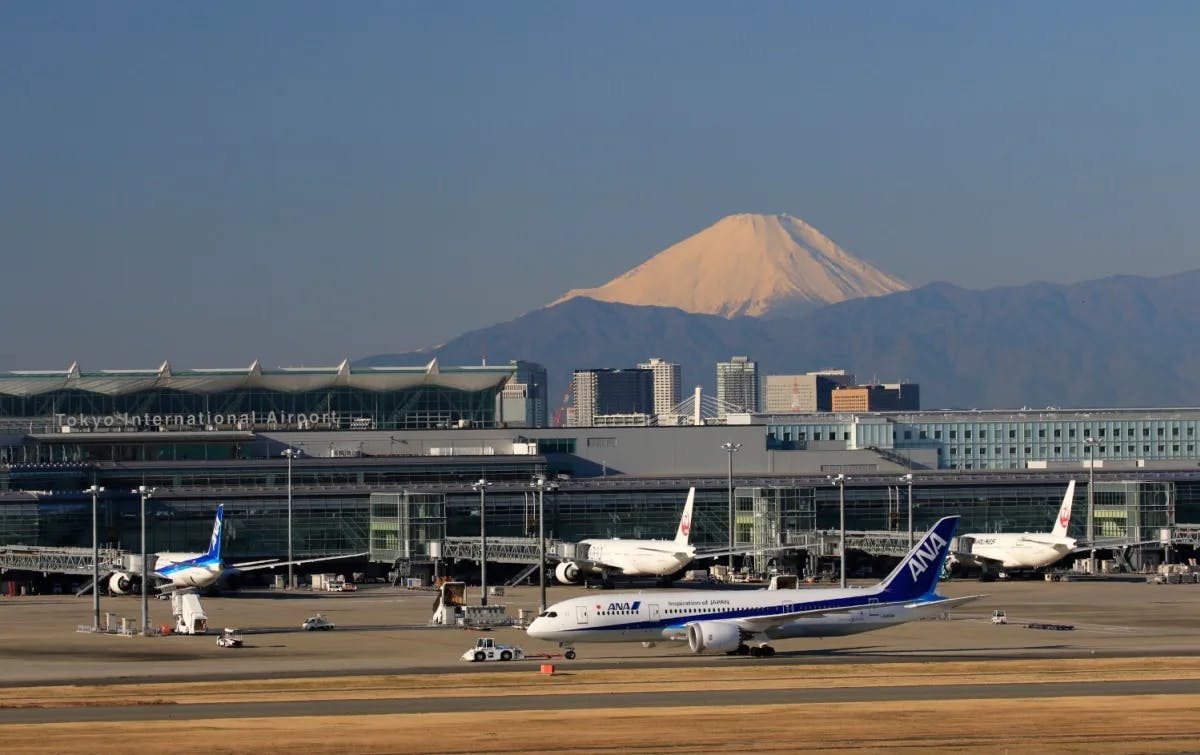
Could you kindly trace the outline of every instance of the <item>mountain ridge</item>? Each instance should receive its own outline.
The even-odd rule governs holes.
[[[631,367],[653,355],[681,364],[683,393],[699,383],[710,396],[715,394],[715,364],[739,353],[758,361],[760,374],[789,374],[831,367],[847,369],[864,382],[875,375],[887,383],[902,379],[920,383],[923,408],[1012,409],[1028,406],[1103,408],[1200,405],[1200,353],[1190,347],[1200,329],[1200,270],[1156,278],[1120,276],[1073,284],[1036,283],[975,291],[940,282],[881,297],[855,299],[828,305],[800,317],[776,319],[699,315],[668,307],[644,307],[578,298],[531,312],[512,321],[474,330],[429,350],[366,357],[357,364],[424,364],[435,355],[446,364],[473,364],[486,352],[493,362],[521,359],[542,363],[548,370],[552,410],[566,391],[573,370],[601,367]]]

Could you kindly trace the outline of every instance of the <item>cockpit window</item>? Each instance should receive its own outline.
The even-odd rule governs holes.
[[[557,618],[557,613],[552,611],[546,611],[539,614],[537,618]]]

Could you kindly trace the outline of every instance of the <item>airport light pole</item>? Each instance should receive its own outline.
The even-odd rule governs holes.
[[[727,561],[730,579],[734,571],[734,558],[733,553],[735,546],[735,519],[733,489],[733,455],[740,450],[742,443],[724,442],[721,447],[728,455],[728,547],[729,551]]]
[[[843,474],[839,473],[831,478],[831,482],[839,488],[839,545],[840,567],[840,585],[843,589],[847,587],[846,570],[845,541],[845,535],[846,531],[845,520],[844,485],[850,478]]]
[[[913,474],[909,472],[899,478],[907,482],[908,496],[908,547],[910,551],[914,545],[913,516]]]
[[[104,491],[103,487],[96,485],[95,481],[85,492],[91,493],[92,501],[92,542],[93,564],[93,583],[92,587],[93,599],[93,631],[99,631],[100,602],[99,597],[98,536],[98,494]]]
[[[1090,574],[1094,574],[1096,570],[1096,565],[1094,541],[1094,497],[1093,493],[1094,479],[1095,451],[1098,441],[1090,436],[1085,439],[1085,447],[1088,452],[1088,463],[1089,473],[1087,507],[1087,528],[1086,535],[1090,549],[1089,553],[1088,568]]]
[[[287,460],[287,558],[288,562],[287,569],[287,589],[294,589],[293,540],[293,500],[292,467],[293,458],[299,455],[299,451],[289,447],[281,453]]]
[[[535,479],[534,484],[539,493],[538,518],[539,562],[539,590],[540,598],[538,614],[543,613],[547,608],[546,589],[546,568],[544,518],[544,494],[547,489],[554,491],[559,487],[556,483],[548,481],[544,475],[538,475]]]
[[[148,558],[146,534],[146,500],[152,496],[155,489],[141,484],[136,491],[140,497],[141,573],[141,623],[143,636],[150,636],[148,602],[148,585],[149,581]]]
[[[480,496],[480,532],[481,554],[480,560],[481,578],[481,606],[487,606],[487,573],[486,569],[487,557],[486,512],[485,490],[493,484],[482,478],[476,482],[472,484],[472,488],[478,491]]]

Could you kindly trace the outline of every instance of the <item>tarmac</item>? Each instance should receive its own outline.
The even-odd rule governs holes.
[[[693,655],[683,643],[661,643],[649,649],[635,643],[577,645],[578,659],[565,661],[557,644],[532,640],[517,626],[489,630],[498,641],[519,645],[533,658],[518,662],[462,663],[459,657],[481,634],[476,630],[430,626],[434,592],[365,584],[358,592],[254,591],[202,599],[210,629],[207,635],[126,636],[78,631],[79,625],[92,625],[92,597],[42,596],[0,598],[0,686],[148,681],[159,682],[389,674],[509,671],[551,661],[563,668],[645,668],[700,663],[768,665],[1061,658],[1200,655],[1200,584],[1167,585],[1125,582],[979,582],[963,580],[942,583],[940,593],[952,597],[987,593],[984,597],[935,620],[920,621],[848,637],[777,641],[777,655],[769,659]],[[521,586],[489,598],[489,603],[506,605],[511,617],[536,610],[538,587]],[[137,621],[141,601],[135,596],[101,597],[101,612]],[[236,627],[246,640],[242,648],[219,648],[214,642],[223,627]],[[321,612],[337,626],[329,632],[305,632],[300,627],[305,618]],[[151,599],[151,626],[172,624],[169,601]],[[550,603],[584,593],[582,588],[554,586],[547,591]],[[1007,610],[1008,625],[991,625],[990,614],[998,607]],[[1069,632],[1028,628],[1030,624],[1071,624]]]

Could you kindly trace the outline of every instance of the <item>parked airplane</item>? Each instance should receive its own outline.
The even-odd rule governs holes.
[[[986,533],[966,534],[959,537],[958,546],[951,557],[952,563],[983,568],[986,572],[989,568],[1022,569],[1037,569],[1049,566],[1078,549],[1077,539],[1066,536],[1070,521],[1075,484],[1073,478],[1069,483],[1052,530],[1048,533]]]
[[[606,583],[614,576],[635,577],[656,577],[664,580],[682,571],[697,557],[695,547],[690,544],[691,523],[695,492],[694,486],[689,491],[674,540],[619,539],[587,539],[575,544],[575,556],[560,561],[555,568],[555,579],[564,584],[574,584],[584,580],[589,575],[597,575]]]
[[[602,539],[592,538],[576,543],[573,557],[563,557],[555,568],[555,578],[562,584],[576,584],[595,574],[607,586],[615,577],[632,578],[657,578],[664,586],[681,577],[685,569],[695,560],[730,554],[728,549],[697,550],[690,542],[695,491],[694,486],[689,491],[674,540],[627,539],[615,538]],[[735,554],[745,549],[735,549]]]
[[[289,565],[287,561],[269,560],[227,565],[221,559],[221,548],[223,521],[223,504],[219,504],[207,552],[197,553],[159,552],[155,554],[154,572],[151,576],[156,582],[153,587],[164,592],[185,588],[203,588],[211,586],[228,570],[248,571]],[[117,570],[108,577],[108,586],[111,594],[126,594],[132,592],[139,584],[140,574]],[[340,555],[330,557],[289,562],[297,564],[348,557]]]
[[[936,594],[936,587],[959,517],[953,516],[940,519],[884,580],[869,588],[788,589],[744,591],[730,590],[651,591],[610,595],[602,599],[586,596],[555,603],[539,615],[526,630],[535,639],[554,640],[565,646],[578,642],[642,642],[648,644],[663,640],[686,640],[691,651],[769,656],[775,652],[769,641],[784,638],[838,636],[874,630],[928,616],[980,597],[946,598]]]

